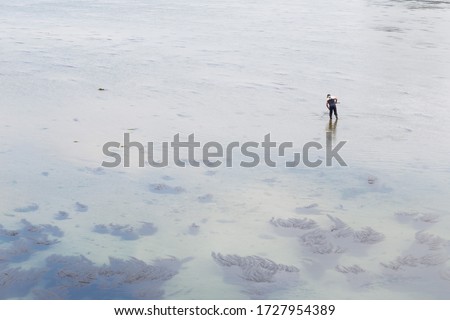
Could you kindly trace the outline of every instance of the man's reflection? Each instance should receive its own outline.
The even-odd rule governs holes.
[[[338,119],[335,119],[334,121],[330,119],[327,127],[326,130],[327,134],[329,132],[332,134],[328,134],[326,135],[327,139],[327,143],[329,143],[329,145],[332,145],[333,140],[337,139],[336,138],[336,130]]]

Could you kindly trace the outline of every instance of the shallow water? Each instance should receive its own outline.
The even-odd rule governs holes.
[[[29,1],[0,3],[0,80],[0,159],[2,166],[0,173],[0,298],[245,299],[449,299],[450,272],[448,228],[450,224],[448,189],[450,174],[447,141],[450,137],[448,106],[450,81],[449,1],[349,1],[337,4],[321,1],[153,1]],[[347,141],[341,153],[348,167],[288,168],[259,166],[255,168],[150,168],[101,168],[103,143],[122,140],[124,132],[130,132],[134,141],[170,141],[177,132],[185,139],[192,132],[200,142],[261,141],[268,132],[276,142],[292,141],[299,151],[308,140],[325,144],[327,131],[331,131],[333,142]],[[328,92],[339,97],[339,122],[329,125],[323,101]],[[293,224],[290,228],[271,223],[272,218]],[[315,221],[314,228],[305,228],[303,218]]]

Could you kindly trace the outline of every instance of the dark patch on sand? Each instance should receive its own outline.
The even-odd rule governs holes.
[[[158,228],[152,223],[146,222],[141,222],[142,226],[138,229],[138,233],[143,236],[148,236],[153,235],[157,232]]]
[[[421,223],[428,224],[435,223],[439,221],[439,215],[431,213],[406,212],[397,212],[395,215],[398,221],[402,223]]]
[[[285,219],[277,218],[279,219],[272,218],[270,221],[271,224],[277,227],[284,228],[289,228],[305,230],[312,229],[313,229],[319,226],[318,225],[314,220],[307,218],[297,219],[299,218],[291,218]]]
[[[193,235],[197,235],[200,231],[200,226],[195,223],[193,223],[189,226],[188,230],[188,234]]]
[[[39,207],[36,203],[32,203],[28,205],[27,206],[15,208],[14,211],[18,213],[25,213],[37,211],[39,208]]]
[[[57,211],[59,212],[55,214],[55,219],[58,220],[65,220],[70,219],[69,217],[69,213],[65,211]]]
[[[206,194],[198,197],[198,201],[201,203],[208,203],[213,202],[213,195],[211,194]]]
[[[163,183],[158,183],[160,184],[150,184],[149,186],[149,190],[154,193],[163,194],[179,194],[185,191],[182,187],[178,186],[173,187]]]
[[[136,240],[140,238],[140,236],[149,236],[154,234],[157,232],[157,228],[151,223],[146,222],[142,222],[141,228],[136,228],[132,226],[128,225],[113,224],[113,223],[108,225],[100,224],[95,225],[93,229],[94,232],[102,234],[109,234],[113,236],[119,237],[123,240]]]
[[[299,207],[295,208],[295,212],[299,214],[316,214],[320,213],[319,207],[317,203],[314,203],[303,207]]]
[[[75,210],[78,212],[87,212],[88,210],[88,206],[79,202],[76,202],[75,205]]]

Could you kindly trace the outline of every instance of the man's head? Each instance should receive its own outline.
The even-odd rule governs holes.
[[[327,98],[331,98],[331,94],[327,94]]]

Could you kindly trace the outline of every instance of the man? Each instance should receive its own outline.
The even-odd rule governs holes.
[[[327,98],[326,105],[329,110],[329,115],[331,121],[332,118],[333,111],[336,119],[337,120],[338,118],[337,112],[337,108],[336,106],[338,102],[336,97],[332,97],[329,93],[327,96]]]

